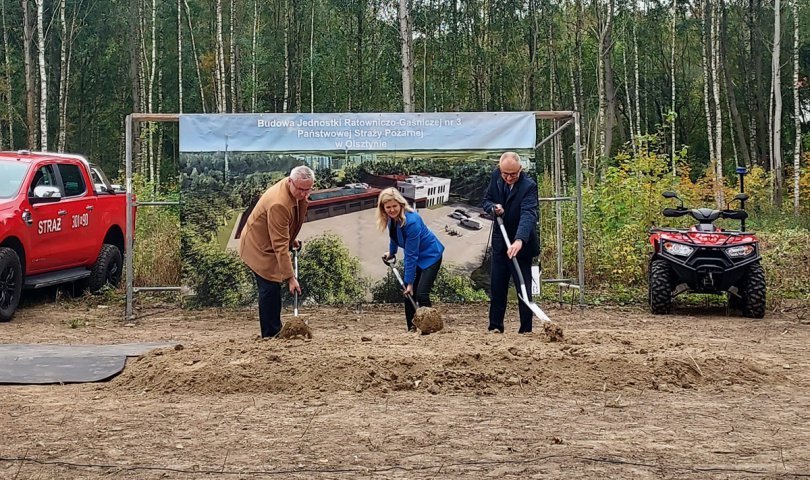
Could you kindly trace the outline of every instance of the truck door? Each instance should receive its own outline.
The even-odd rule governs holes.
[[[61,192],[55,170],[55,165],[47,164],[39,167],[34,174],[27,188],[28,204],[23,207],[23,214],[29,229],[30,251],[31,264],[27,266],[27,274],[34,274],[58,268],[61,261],[61,234],[64,230],[65,213],[60,199],[54,201],[54,197],[61,197]]]
[[[100,245],[96,229],[97,224],[96,197],[93,184],[89,183],[83,165],[71,162],[60,162],[57,166],[63,189],[63,197],[61,201],[62,211],[66,212],[64,216],[63,233],[65,241],[64,250],[66,267],[92,264],[96,259]]]

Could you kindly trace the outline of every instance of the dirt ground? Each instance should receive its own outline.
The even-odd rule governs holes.
[[[810,476],[810,311],[805,308],[770,313],[761,321],[729,316],[719,307],[682,307],[670,316],[653,316],[638,308],[543,308],[564,328],[565,340],[550,344],[543,335],[518,336],[515,309],[508,311],[506,334],[486,334],[486,305],[440,306],[446,329],[426,336],[406,332],[399,306],[301,309],[314,333],[312,340],[260,341],[255,311],[185,311],[167,307],[144,309],[135,325],[123,325],[119,308],[75,302],[48,302],[23,308],[11,323],[0,324],[0,339],[5,343],[110,343],[172,341],[179,345],[130,360],[121,375],[105,383],[41,386],[0,386],[0,478],[8,479],[377,478],[601,478],[793,478]]]

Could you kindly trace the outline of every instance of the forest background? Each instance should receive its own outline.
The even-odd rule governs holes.
[[[121,181],[124,161],[124,121],[129,113],[319,112],[573,110],[580,112],[583,145],[586,275],[590,302],[644,300],[648,252],[646,229],[661,222],[662,190],[676,189],[690,205],[725,205],[738,189],[735,167],[747,167],[749,227],[761,232],[771,307],[810,296],[810,179],[808,154],[810,121],[810,0],[687,1],[401,0],[18,0],[1,0],[3,48],[0,70],[0,146],[5,149],[67,151],[83,154]],[[210,233],[180,231],[180,209],[144,207],[140,209],[137,229],[136,284],[173,286],[181,282],[181,250],[210,273],[227,264],[210,282],[185,272],[198,290],[227,291],[234,258],[207,248]],[[135,131],[136,189],[140,199],[179,199],[178,134],[175,124],[143,123]],[[551,193],[551,158],[563,157],[563,194],[575,184],[571,129],[536,151],[542,195]],[[356,301],[364,286],[352,285],[352,259],[340,257],[339,268],[308,274],[346,292],[320,301],[344,303]],[[574,269],[575,229],[564,231],[564,271]],[[460,301],[480,299],[480,292],[455,284],[445,299]],[[321,188],[344,181],[344,172],[318,171]],[[541,227],[544,238],[554,238],[553,211],[544,207]],[[222,305],[251,301],[251,292],[212,299]],[[346,255],[338,243],[324,239],[320,255]],[[547,241],[543,264],[554,265],[554,242]],[[538,121],[538,138],[545,138],[557,125]],[[564,208],[564,225],[573,226],[574,209]],[[302,271],[318,267],[305,261]]]

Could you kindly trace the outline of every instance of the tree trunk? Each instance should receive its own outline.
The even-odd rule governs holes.
[[[770,137],[765,135],[770,129],[771,124],[766,117],[770,111],[770,102],[773,96],[769,94],[769,104],[767,109],[763,102],[765,92],[763,74],[763,49],[764,39],[757,37],[757,13],[761,8],[760,0],[749,0],[750,44],[752,53],[753,73],[752,89],[749,99],[753,105],[756,120],[755,125],[756,150],[755,155],[759,164],[770,169]]]
[[[45,31],[43,15],[43,6],[44,0],[35,0],[37,11],[37,37],[39,72],[40,88],[39,122],[40,126],[40,148],[44,151],[48,151],[48,120],[47,115],[48,91],[45,56]]]
[[[8,30],[6,23],[5,0],[2,0],[2,18],[3,36],[4,56],[5,70],[6,104],[6,119],[8,126],[8,140],[6,144],[10,150],[14,150],[15,146],[14,133],[14,112],[12,100],[13,93],[11,81],[11,72],[9,50]]]
[[[177,35],[178,57],[178,113],[183,114],[183,53],[182,30],[182,7],[181,0],[177,0]]]
[[[61,37],[60,54],[60,76],[59,87],[58,110],[58,120],[59,118],[58,130],[57,151],[63,152],[65,148],[66,134],[67,127],[66,125],[67,97],[68,86],[67,83],[68,65],[67,54],[68,44],[70,43],[65,12],[65,0],[59,0],[60,32]]]
[[[639,56],[637,32],[637,25],[639,21],[637,4],[634,2],[633,36],[634,64],[635,90],[635,111],[636,117],[635,121],[636,125],[636,136],[641,137],[641,107],[639,97],[640,84],[639,77]]]
[[[737,152],[742,154],[743,165],[751,167],[751,158],[749,154],[749,148],[745,133],[741,116],[737,106],[736,94],[730,74],[729,61],[726,45],[727,40],[727,15],[723,14],[722,21],[721,42],[720,47],[722,59],[722,67],[729,107],[731,120],[731,124],[734,128],[735,136],[737,140]]]
[[[236,20],[235,9],[235,4],[234,0],[230,0],[230,6],[229,45],[230,98],[231,98],[231,112],[235,112],[239,111],[239,101],[237,93],[237,73],[236,46],[236,41],[234,33]]]
[[[141,16],[140,7],[140,0],[130,0],[129,6],[131,10],[129,19],[130,31],[134,32],[135,38],[129,43],[130,51],[130,75],[132,103],[131,107],[133,112],[142,112],[141,105],[140,89],[141,73],[140,69],[141,65],[140,58],[141,58],[140,37],[141,36],[139,20]],[[133,122],[132,129],[132,158],[133,162],[141,156],[140,126],[140,122]],[[121,169],[123,172],[123,164]]]
[[[309,51],[310,79],[310,112],[314,113],[315,98],[314,91],[314,29],[315,7],[315,3],[313,2],[310,21],[310,47]]]
[[[676,122],[677,118],[676,101],[676,90],[675,61],[677,6],[676,0],[672,0],[671,7],[671,37],[672,41],[671,45],[670,58],[671,95],[670,104],[670,116],[669,114],[670,132],[671,164],[673,176],[677,176],[676,161]]]
[[[289,25],[290,21],[289,16],[289,4],[288,0],[285,0],[284,5],[284,11],[282,16],[284,24],[283,29],[284,55],[284,81],[283,104],[282,110],[285,114],[288,110],[290,92],[290,76],[291,74],[289,48]]]
[[[723,140],[722,131],[722,117],[720,91],[719,64],[719,28],[720,2],[723,0],[714,0],[712,4],[711,27],[711,53],[712,85],[715,113],[714,117],[715,125],[715,154],[716,162],[715,166],[716,192],[717,209],[721,209],[725,207],[724,189],[724,180],[722,146]]]
[[[716,166],[716,153],[714,133],[714,127],[709,89],[712,82],[709,62],[711,45],[710,34],[710,0],[701,0],[701,8],[702,28],[701,41],[701,61],[703,69],[703,95],[704,111],[706,119],[708,150],[710,158],[710,165]]]
[[[772,59],[772,97],[773,101],[772,128],[772,146],[771,150],[773,170],[775,202],[777,207],[781,207],[782,203],[783,187],[784,185],[782,167],[781,134],[782,101],[781,92],[780,60],[781,48],[781,0],[774,0],[774,25]]]
[[[799,90],[799,15],[798,0],[793,0],[792,4],[794,29],[793,74],[793,90],[795,131],[793,159],[793,197],[794,214],[798,217],[800,210],[800,178],[801,140],[801,114]]]
[[[251,46],[251,112],[255,114],[257,106],[257,90],[258,86],[256,57],[257,51],[257,40],[259,23],[258,6],[258,0],[253,0],[253,7],[252,37]]]
[[[222,9],[222,0],[216,0],[216,80],[217,102],[217,112],[222,113],[227,112],[226,81],[224,58],[223,22]]]
[[[194,60],[194,64],[196,69],[197,82],[200,90],[200,95],[201,109],[203,113],[207,113],[204,89],[200,68],[200,60],[197,52],[193,26],[190,11],[187,0],[183,0],[187,18]]]
[[[31,44],[33,40],[33,32],[27,0],[22,0],[24,39],[23,38],[24,53],[26,96],[26,117],[28,130],[27,141],[27,145],[29,149],[37,149],[38,123],[36,119],[36,85],[34,81],[33,66],[33,61],[31,49]]]
[[[409,2],[409,0],[399,0],[398,14],[401,43],[402,86],[403,104],[403,112],[414,112],[413,71],[413,63],[414,65],[412,45],[413,40],[412,35],[412,23]]]

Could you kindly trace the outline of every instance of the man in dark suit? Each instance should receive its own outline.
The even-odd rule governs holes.
[[[494,171],[484,194],[483,209],[491,215],[501,217],[512,245],[507,247],[499,228],[495,226],[492,233],[491,294],[489,313],[489,331],[499,333],[504,332],[504,317],[507,305],[507,297],[510,275],[520,295],[519,281],[511,258],[516,257],[525,282],[531,281],[531,260],[541,252],[537,232],[538,214],[538,193],[537,184],[522,171],[519,154],[513,152],[505,152],[500,158],[498,167]],[[520,327],[518,333],[531,333],[533,313],[524,303],[519,302]],[[529,283],[526,287],[529,302],[531,302],[531,289]]]

